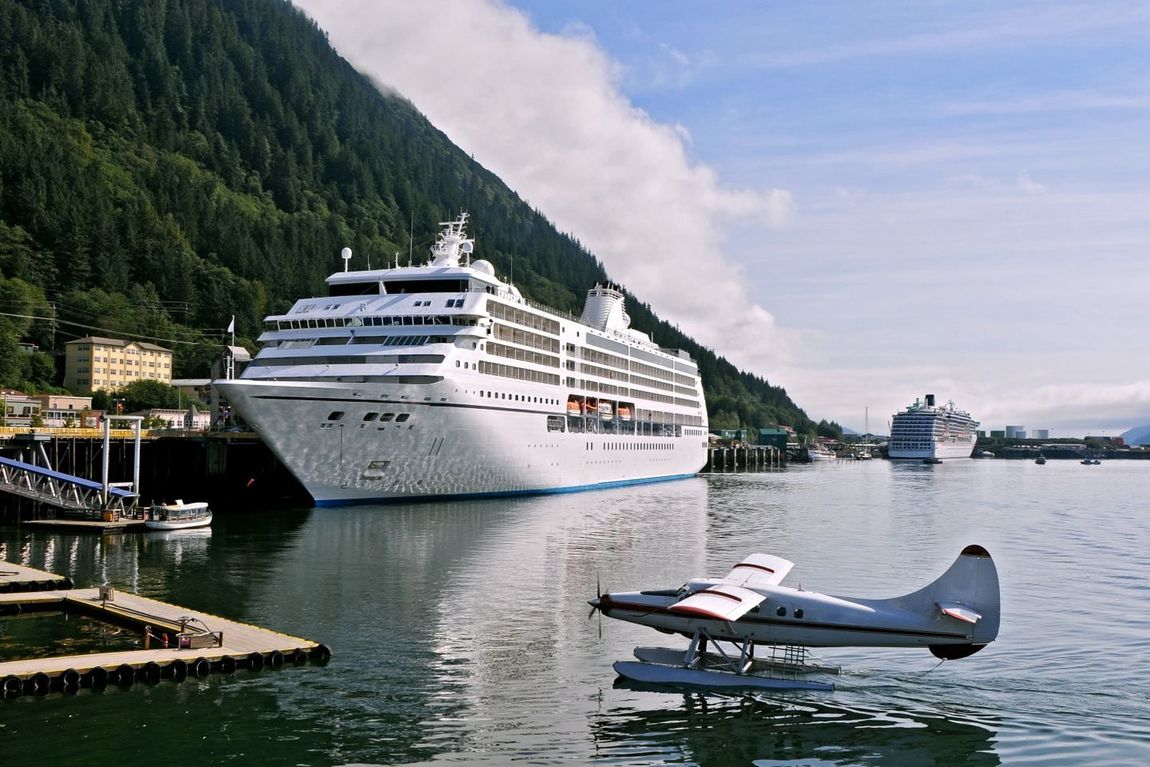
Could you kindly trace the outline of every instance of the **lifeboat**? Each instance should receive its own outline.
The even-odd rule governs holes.
[[[631,406],[627,405],[620,405],[618,409],[618,415],[621,421],[632,421],[632,413]]]
[[[581,413],[581,406],[579,401],[575,398],[569,398],[567,405],[567,414],[571,416],[579,416]]]
[[[600,402],[598,406],[598,413],[603,420],[611,420],[614,416],[614,409],[611,403],[607,402]]]

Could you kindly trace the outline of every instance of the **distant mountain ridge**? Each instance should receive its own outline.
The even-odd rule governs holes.
[[[77,324],[173,342],[177,349],[177,376],[203,375],[231,315],[238,334],[254,339],[267,313],[284,311],[297,297],[319,294],[344,245],[379,265],[410,248],[425,254],[441,221],[469,210],[479,253],[506,274],[514,258],[515,281],[527,297],[578,315],[586,289],[608,277],[598,261],[451,142],[404,99],[381,93],[332,49],[321,29],[290,4],[276,0],[0,0],[0,251],[0,302],[55,314],[56,325],[12,319],[0,345],[0,383],[11,379],[12,343],[30,337],[46,348],[89,332]],[[713,424],[721,429],[782,423],[806,432],[815,426],[784,390],[737,368],[657,317],[643,301],[631,296],[628,307],[634,325],[665,347],[685,348],[699,363]]]
[[[1127,445],[1150,445],[1150,425],[1143,425],[1134,427],[1121,434],[1121,437]]]

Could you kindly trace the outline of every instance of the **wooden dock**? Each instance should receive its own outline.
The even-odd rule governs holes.
[[[58,691],[73,692],[82,687],[99,689],[109,685],[154,684],[164,678],[176,681],[218,673],[231,673],[239,669],[253,670],[328,661],[331,651],[322,644],[205,613],[104,587],[0,594],[0,615],[36,611],[68,611],[138,630],[144,649],[0,662],[0,696],[9,697]],[[0,562],[0,570],[17,567]]]
[[[65,589],[71,589],[74,583],[68,578],[52,573],[0,560],[0,594]]]
[[[82,532],[95,532],[107,534],[134,531],[142,531],[146,529],[146,522],[141,518],[120,517],[110,521],[91,519],[70,519],[64,518],[28,520],[22,524],[30,527],[43,528],[59,531]]]
[[[787,454],[778,448],[767,445],[736,445],[724,446],[720,445],[708,447],[708,459],[703,471],[708,472],[737,471],[760,471],[785,467]]]

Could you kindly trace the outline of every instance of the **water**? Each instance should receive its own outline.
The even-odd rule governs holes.
[[[821,464],[762,474],[723,475],[619,490],[527,499],[367,508],[218,514],[211,530],[101,538],[0,527],[0,558],[71,576],[80,586],[102,583],[323,642],[335,651],[330,664],[63,696],[25,697],[0,703],[0,752],[6,765],[202,763],[280,765],[400,764],[997,765],[1150,764],[1150,517],[1145,510],[1150,465],[1112,460],[1100,466],[986,460],[929,466],[878,461]],[[820,650],[817,657],[843,666],[835,693],[716,695],[637,690],[615,682],[611,664],[640,644],[685,644],[642,627],[586,616],[598,579],[605,590],[676,586],[691,575],[719,575],[752,550],[776,553],[798,563],[786,582],[842,595],[889,597],[933,581],[969,542],[983,545],[994,555],[1002,582],[1003,616],[999,639],[974,657],[940,665],[924,650]],[[96,629],[0,616],[0,657],[60,635],[70,642],[112,641]]]

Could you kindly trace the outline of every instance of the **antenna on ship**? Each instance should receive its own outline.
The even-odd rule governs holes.
[[[341,256],[344,262],[344,271],[345,273],[349,271],[349,264],[352,257],[352,251],[349,247],[344,247],[341,252]]]
[[[409,236],[409,257],[408,266],[410,267],[413,254],[413,238],[414,216],[414,212],[413,208],[410,215]],[[397,266],[398,264],[398,258],[397,260]]]

